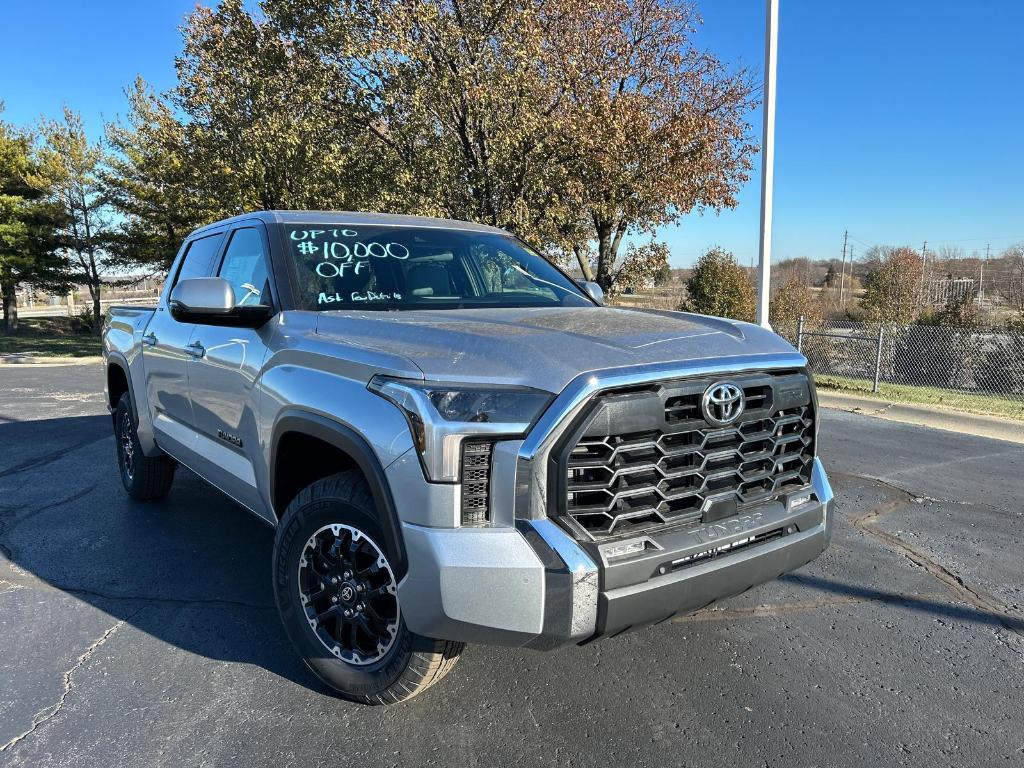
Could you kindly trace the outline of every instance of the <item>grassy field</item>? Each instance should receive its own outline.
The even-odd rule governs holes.
[[[878,393],[872,392],[872,381],[838,376],[821,375],[814,378],[818,388],[899,403],[932,405],[959,411],[988,415],[1003,416],[1024,421],[1024,401],[1001,396],[964,393],[938,388],[880,383]]]
[[[29,318],[21,320],[19,331],[15,334],[0,334],[0,355],[16,353],[44,357],[79,357],[98,356],[101,351],[99,338],[80,330],[79,321],[75,318],[54,318]]]

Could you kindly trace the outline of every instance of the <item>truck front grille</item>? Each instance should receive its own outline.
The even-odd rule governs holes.
[[[808,379],[801,372],[782,375],[759,374],[661,383],[641,388],[598,395],[562,446],[557,460],[564,487],[557,512],[573,531],[593,540],[641,532],[663,526],[707,522],[730,516],[745,507],[772,499],[786,490],[809,484],[814,452],[814,415]],[[719,381],[734,383],[743,390],[747,406],[736,422],[726,427],[711,426],[702,415],[701,398],[708,387]]]

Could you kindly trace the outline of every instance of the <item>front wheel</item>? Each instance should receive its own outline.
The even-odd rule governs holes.
[[[129,396],[126,392],[120,399],[114,412],[114,423],[118,465],[123,485],[129,496],[137,500],[150,500],[164,498],[168,493],[173,482],[176,464],[171,458],[164,455],[148,457],[143,454],[137,431],[137,426],[132,412]]]
[[[345,698],[367,704],[393,704],[413,697],[449,673],[465,644],[421,637],[408,629],[402,617],[391,553],[387,553],[370,491],[360,472],[348,471],[325,478],[307,487],[289,504],[278,527],[274,550],[274,595],[287,635],[307,665],[322,681]]]

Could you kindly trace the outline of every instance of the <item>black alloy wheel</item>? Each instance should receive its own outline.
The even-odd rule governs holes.
[[[321,527],[306,542],[300,557],[297,582],[300,600],[310,626],[324,647],[338,658],[350,664],[361,665],[374,663],[386,655],[397,637],[400,619],[400,610],[397,598],[397,583],[390,565],[380,547],[365,533],[349,525],[335,523]]]
[[[130,412],[126,409],[119,413],[118,437],[121,469],[127,485],[131,485],[135,475],[135,429]]]

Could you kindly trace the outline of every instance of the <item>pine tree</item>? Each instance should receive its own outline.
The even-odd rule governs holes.
[[[58,292],[66,288],[66,277],[62,260],[56,253],[55,229],[62,221],[59,209],[47,201],[49,191],[47,183],[40,174],[33,147],[33,137],[0,121],[0,292],[2,299],[5,332],[14,332],[18,330],[17,293],[19,284]]]

